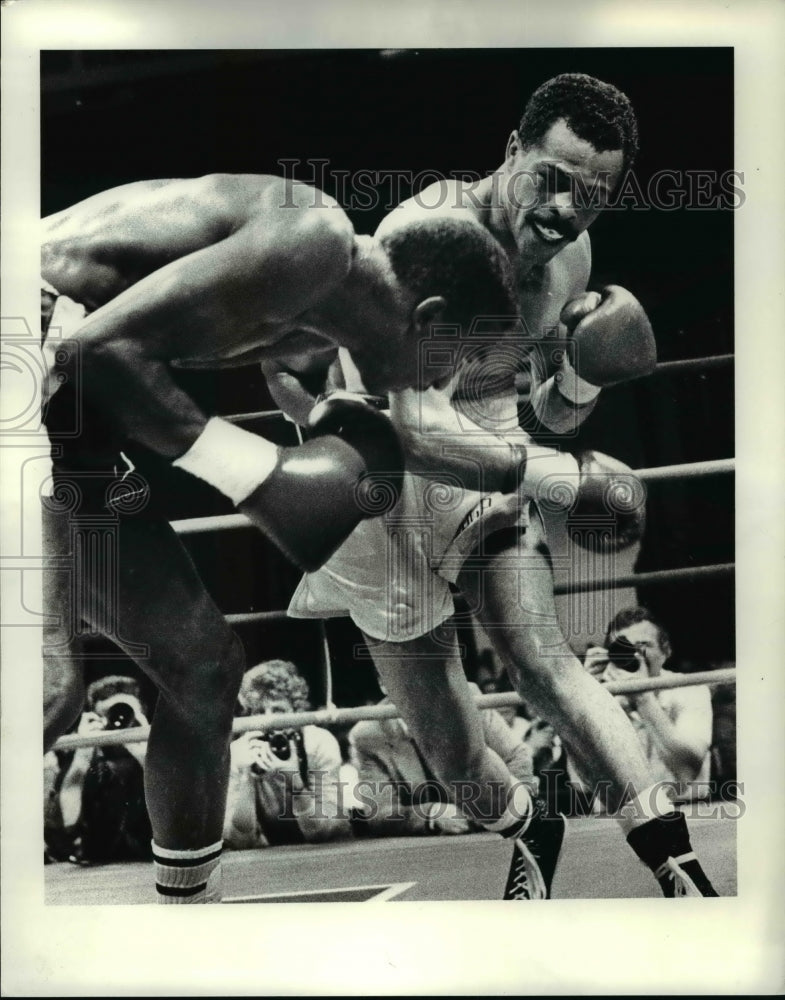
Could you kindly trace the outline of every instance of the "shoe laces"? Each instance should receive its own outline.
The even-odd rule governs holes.
[[[666,880],[673,883],[673,897],[703,896],[694,882],[681,866],[687,862],[698,860],[693,851],[676,857],[668,857],[664,863],[655,871],[655,877],[660,881]]]
[[[510,889],[510,899],[546,899],[545,887],[536,861],[521,838],[517,838],[514,843],[515,856],[514,867]],[[532,857],[535,863],[533,869],[527,862],[527,857]]]

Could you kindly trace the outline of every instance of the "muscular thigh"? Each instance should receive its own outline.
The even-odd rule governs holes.
[[[457,584],[465,597],[474,616],[484,628],[493,645],[504,661],[517,687],[521,682],[521,674],[546,666],[552,656],[559,657],[564,653],[564,644],[553,595],[553,575],[544,527],[539,517],[533,517],[525,532],[514,530],[501,531],[486,539],[482,556],[474,556],[462,570]]]
[[[416,740],[423,746],[443,743],[445,749],[457,740],[464,747],[482,739],[481,719],[464,673],[454,629],[450,626],[445,626],[418,638],[399,643],[378,642],[366,636],[375,666],[383,685]]]
[[[47,565],[44,593],[47,614],[51,614],[49,636],[78,648],[87,636],[100,635],[111,640],[157,679],[190,658],[194,663],[207,657],[218,657],[233,636],[221,613],[208,594],[187,553],[168,522],[131,517],[81,519],[44,510]]]
[[[557,623],[553,592],[554,585],[551,559],[544,527],[539,517],[533,517],[525,531],[513,528],[500,531],[486,537],[481,552],[475,552],[462,569],[457,581],[458,587],[469,602],[472,611],[486,628],[548,622]]]

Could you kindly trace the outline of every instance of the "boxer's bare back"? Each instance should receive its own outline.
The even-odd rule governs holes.
[[[315,329],[305,312],[345,278],[351,266],[356,240],[349,220],[331,199],[309,187],[270,176],[212,175],[196,179],[142,181],[103,192],[43,220],[42,275],[60,292],[83,304],[93,313],[85,332],[95,336],[129,336],[143,341],[149,350],[192,365],[242,364],[262,359],[288,334],[297,337],[285,350],[295,354],[329,348],[327,338]]]

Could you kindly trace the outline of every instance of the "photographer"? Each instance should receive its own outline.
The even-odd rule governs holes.
[[[237,849],[329,840],[350,834],[349,822],[344,813],[339,773],[342,762],[338,742],[328,730],[309,725],[300,730],[251,731],[238,736],[231,744],[231,769],[224,832],[225,846]],[[239,694],[240,714],[244,716],[280,714],[310,709],[307,684],[291,662],[272,660],[253,667],[245,673]]]
[[[81,864],[147,858],[151,856],[151,827],[144,800],[143,775],[146,743],[130,743],[126,746],[85,747],[77,749],[62,771],[57,800],[62,825],[58,832],[51,827],[47,832],[51,852],[55,857]],[[149,725],[138,685],[133,678],[125,676],[108,676],[92,683],[86,691],[86,705],[76,732],[83,735],[103,730],[132,728]]]
[[[712,705],[709,687],[700,685],[618,696],[636,730],[656,781],[677,782],[679,798],[705,797],[709,793],[710,761],[710,746],[712,735]],[[620,611],[609,625],[604,647],[590,647],[585,654],[584,667],[602,683],[637,678],[667,676],[673,673],[664,666],[672,655],[668,634],[645,608],[635,607]]]

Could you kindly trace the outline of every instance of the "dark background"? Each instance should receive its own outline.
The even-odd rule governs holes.
[[[584,71],[618,85],[630,98],[638,116],[642,147],[635,171],[642,185],[659,169],[729,171],[733,164],[733,54],[731,49],[680,49],[321,51],[42,51],[42,212],[48,215],[104,188],[144,178],[192,176],[213,172],[281,173],[280,159],[329,159],[322,186],[341,200],[334,179],[337,171],[432,170],[447,176],[463,171],[491,172],[501,163],[508,135],[517,124],[528,96],[543,80],[564,71]],[[653,323],[661,361],[733,352],[733,214],[730,210],[609,210],[592,227],[595,285],[610,281],[628,287],[643,302]],[[701,373],[657,376],[605,391],[576,442],[606,451],[640,468],[733,455],[733,369],[729,367]],[[733,479],[723,476],[650,486],[648,531],[637,569],[644,570],[734,560]],[[250,531],[190,539],[188,545],[219,604],[226,612],[283,608],[300,575],[266,541]],[[653,589],[638,595],[664,619],[682,656],[695,664],[734,657],[734,586],[725,581]],[[311,679],[315,702],[320,700],[318,624],[286,623],[240,628],[251,662],[278,655],[295,660]],[[192,391],[216,412],[229,413],[270,407],[262,378],[253,368],[232,373],[194,378]],[[355,703],[376,694],[368,663],[350,664],[358,636],[347,619],[329,623],[338,704]],[[181,516],[229,509],[190,481],[186,489],[173,488]],[[372,232],[385,212],[382,206],[348,211],[359,232]],[[267,420],[253,428],[290,443],[291,428]],[[307,164],[300,164],[296,178],[314,181]]]

